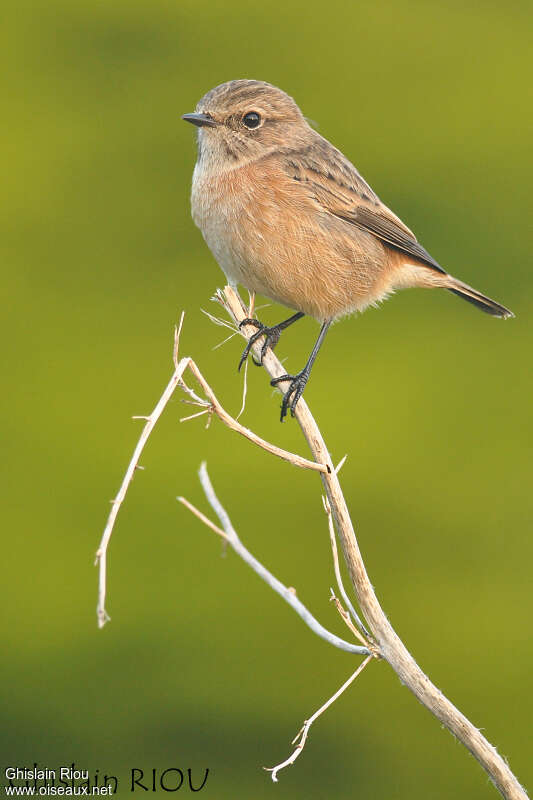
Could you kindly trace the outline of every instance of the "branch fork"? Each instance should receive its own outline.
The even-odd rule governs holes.
[[[195,362],[189,357],[179,358],[178,349],[183,320],[183,313],[175,335],[173,354],[174,373],[152,413],[144,418],[145,424],[112,507],[96,557],[99,564],[98,623],[101,628],[109,619],[105,607],[107,550],[117,516],[145,445],[167,403],[178,386],[189,396],[188,402],[201,408],[181,421],[191,420],[200,416],[217,417],[229,428],[273,455],[298,467],[318,472],[324,487],[323,503],[327,518],[336,580],[344,606],[332,591],[332,601],[358,644],[346,641],[326,630],[310,613],[296,596],[294,590],[285,586],[258,562],[244,546],[232,525],[229,516],[217,498],[204,465],[200,468],[200,480],[207,499],[219,520],[219,527],[184,498],[177,498],[209,528],[224,539],[296,612],[313,631],[333,645],[365,659],[348,679],[304,724],[294,741],[295,749],[285,761],[269,770],[274,782],[281,769],[294,763],[302,751],[313,723],[352,683],[373,659],[380,658],[388,662],[401,681],[430,712],[474,755],[503,797],[509,800],[527,800],[527,795],[505,761],[481,733],[431,682],[415,661],[392,627],[381,607],[366,571],[338,476],[345,459],[335,468],[320,431],[304,399],[300,398],[294,414],[308,443],[313,459],[307,459],[267,442],[242,425],[223,408]],[[218,290],[215,299],[232,319],[231,323],[208,316],[249,340],[257,331],[252,325],[238,325],[252,315],[233,288],[226,286],[224,291]],[[338,536],[360,614],[356,609],[343,585],[338,560],[335,531]],[[283,367],[272,351],[268,348],[260,361],[272,380],[285,374]],[[185,383],[184,374],[188,369],[192,374],[206,396],[201,398]],[[258,360],[261,354],[261,340],[250,348]]]

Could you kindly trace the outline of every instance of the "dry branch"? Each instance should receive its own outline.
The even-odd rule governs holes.
[[[311,725],[315,722],[318,717],[327,710],[353,682],[360,674],[371,660],[373,656],[369,655],[359,666],[355,671],[335,693],[306,721],[295,738],[291,743],[296,745],[292,754],[284,761],[272,768],[264,768],[271,773],[271,777],[274,782],[278,781],[277,774],[284,768],[293,764],[300,754],[305,746]]]
[[[204,407],[200,413],[216,414],[227,427],[243,436],[264,450],[296,466],[326,473],[329,467],[323,463],[312,461],[278,447],[264,440],[238,422],[222,407],[212,389],[191,357],[178,358],[180,336],[184,315],[182,314],[179,326],[175,329],[173,356],[175,370],[167,386],[150,415],[138,415],[133,418],[145,420],[145,425],[133,453],[118,493],[112,502],[112,506],[96,556],[95,563],[99,565],[99,585],[97,611],[98,627],[103,627],[110,618],[105,608],[107,573],[107,551],[118,514],[136,470],[140,468],[138,463],[142,452],[156,424],[177,387],[180,386],[192,399],[192,404]],[[208,400],[201,399],[185,382],[183,377],[187,368],[191,371],[205,393]],[[193,413],[189,419],[198,415]]]
[[[350,576],[360,609],[382,658],[388,662],[400,679],[430,712],[467,747],[485,770],[501,794],[508,800],[527,800],[527,795],[505,761],[481,733],[432,683],[418,665],[392,627],[380,605],[368,576],[359,548],[346,502],[330,456],[320,431],[303,397],[298,403],[295,414],[310,448],[315,462],[330,466],[326,472],[321,472],[321,477],[337,530]],[[238,324],[247,317],[247,311],[237,293],[228,285],[224,290],[217,293],[217,299]],[[262,364],[272,379],[286,373],[272,350],[267,350]],[[241,333],[248,340],[257,330],[251,326],[243,326]],[[252,348],[259,357],[260,342]],[[285,382],[278,387],[283,392],[288,387]]]
[[[139,457],[153,429],[177,386],[185,391],[193,404],[201,407],[201,411],[188,418],[204,414],[215,415],[226,425],[265,450],[294,465],[316,471],[320,474],[327,498],[324,502],[331,533],[335,524],[350,577],[364,622],[357,615],[342,584],[336,556],[335,539],[332,535],[332,547],[338,586],[349,611],[344,611],[337,600],[337,608],[354,634],[363,640],[368,647],[350,645],[322,628],[296,598],[293,592],[278,581],[246,550],[233,528],[226,512],[217,499],[205,470],[201,474],[202,484],[209,501],[220,521],[221,529],[186,501],[181,501],[216,533],[226,538],[234,549],[294,608],[313,630],[337,646],[368,657],[346,683],[305,724],[296,740],[298,744],[292,755],[272,771],[274,779],[281,768],[294,762],[301,751],[311,724],[350,684],[373,657],[382,658],[388,662],[400,679],[426,708],[466,746],[483,767],[497,788],[507,800],[527,800],[527,795],[505,762],[480,732],[431,682],[416,663],[395,632],[381,608],[367,574],[338,477],[343,461],[335,469],[322,436],[304,400],[300,399],[296,408],[296,416],[312,453],[313,461],[291,453],[265,441],[243,426],[223,409],[195,362],[189,357],[178,359],[179,336],[184,316],[176,333],[173,357],[175,370],[157,405],[149,416],[143,418],[146,422],[111,510],[97,554],[100,570],[97,614],[100,627],[109,619],[105,607],[107,550],[119,510],[138,464]],[[238,323],[250,315],[236,292],[229,286],[215,297],[234,320],[236,333]],[[281,377],[286,371],[269,348],[263,359],[263,365],[271,378]],[[184,374],[187,368],[194,376],[208,399],[201,398],[185,383]],[[257,331],[253,326],[244,326],[240,333],[247,339]],[[259,361],[261,346],[260,341],[252,349]],[[279,386],[280,392],[286,388],[286,383]]]
[[[324,628],[297,597],[295,591],[285,586],[251,554],[243,544],[233,526],[228,514],[218,499],[209,477],[205,463],[200,466],[199,476],[201,484],[207,499],[220,521],[222,529],[215,525],[203,514],[183,497],[176,498],[183,504],[208,527],[227,541],[234,551],[277,593],[292,607],[314,633],[334,646],[357,655],[371,655],[366,642],[359,634],[358,638],[364,643],[363,647],[347,642]]]
[[[266,569],[243,545],[231,522],[228,514],[217,497],[208,474],[205,462],[200,467],[199,475],[201,484],[208,501],[218,517],[223,529],[219,528],[201,512],[183,497],[176,498],[208,527],[227,541],[238,555],[276,592],[295,610],[313,632],[335,646],[355,654],[368,656],[344,684],[306,721],[292,743],[297,744],[292,754],[284,761],[275,767],[266,769],[270,772],[273,781],[278,782],[277,774],[284,768],[293,764],[305,746],[311,725],[326,709],[330,707],[351,684],[373,658],[379,658],[379,655],[354,625],[349,614],[333,594],[339,614],[353,635],[363,643],[363,647],[348,643],[323,628],[298,599],[294,590],[285,586]],[[337,579],[342,587],[338,565],[336,545],[333,538],[332,547]]]

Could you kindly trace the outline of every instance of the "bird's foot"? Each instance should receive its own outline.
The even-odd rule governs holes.
[[[259,329],[251,336],[243,352],[238,367],[239,371],[247,358],[253,345],[262,337],[265,339],[261,349],[260,359],[259,362],[254,361],[255,366],[261,366],[265,354],[268,348],[273,350],[280,338],[283,328],[279,325],[268,327],[264,325],[257,319],[246,318],[239,323],[239,329],[245,325],[251,325]]]
[[[282,423],[290,408],[291,416],[295,415],[295,408],[299,400],[303,393],[309,377],[309,371],[305,369],[295,375],[286,374],[272,380],[270,382],[272,386],[277,386],[277,384],[286,381],[290,381],[289,387],[283,397],[281,408],[280,421]]]

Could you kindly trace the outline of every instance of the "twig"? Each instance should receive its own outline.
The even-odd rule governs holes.
[[[330,469],[327,464],[311,461],[300,456],[289,452],[266,441],[239,423],[222,407],[210,386],[205,379],[194,361],[188,358],[188,367],[195,377],[205,393],[211,404],[214,412],[226,426],[242,435],[263,449],[296,466],[313,470],[323,473]]]
[[[228,543],[228,537],[224,530],[215,525],[211,520],[192,504],[187,499],[182,496],[178,496],[176,499],[195,515],[204,524],[216,533]]]
[[[178,369],[179,353],[179,347],[185,312],[181,312],[179,324],[175,327],[174,334],[173,362],[176,370]],[[192,399],[193,404],[201,406],[210,406],[207,402],[198,396],[186,383],[182,376],[180,383],[181,387]]]
[[[235,418],[236,421],[238,421],[244,411],[246,406],[247,391],[248,365],[248,360],[245,361],[243,372],[243,390],[241,407],[238,413]]]
[[[336,700],[351,684],[358,676],[372,659],[373,655],[369,655],[360,665],[357,669],[329,700],[320,707],[304,724],[292,743],[297,745],[292,754],[284,761],[273,768],[264,768],[271,773],[272,781],[277,782],[278,780],[277,775],[279,771],[288,766],[292,765],[301,753],[306,743],[310,728],[316,719],[333,704]]]
[[[216,344],[212,349],[214,351],[220,348],[232,339],[237,335],[238,335],[236,330],[234,330],[231,334],[221,341]]]
[[[368,649],[349,644],[323,629],[296,598],[293,591],[285,587],[265,570],[243,546],[233,529],[228,516],[215,495],[206,472],[203,476],[204,489],[223,526],[221,530],[186,501],[181,501],[216,533],[228,540],[228,531],[235,535],[231,545],[300,615],[313,630],[342,649],[368,656],[367,660],[331,699],[304,725],[297,748],[289,759],[273,769],[273,778],[282,767],[294,762],[304,745],[311,723],[345,690],[371,657],[380,657],[386,660],[411,692],[472,752],[503,796],[509,800],[527,800],[527,795],[505,762],[480,732],[431,682],[416,663],[393,629],[380,606],[367,574],[338,478],[344,458],[335,470],[321,434],[304,400],[300,399],[296,411],[296,417],[308,442],[315,461],[310,461],[270,444],[242,426],[223,409],[194,361],[187,357],[179,359],[178,348],[183,319],[183,313],[175,335],[173,358],[175,370],[157,405],[149,416],[138,417],[146,422],[111,510],[96,557],[99,566],[98,623],[101,628],[109,618],[105,609],[107,549],[118,513],[136,469],[140,469],[139,458],[154,427],[178,384],[190,395],[193,404],[203,408],[195,417],[207,413],[209,421],[214,413],[229,427],[269,452],[295,465],[319,472],[326,492],[328,519],[332,516],[339,536],[348,570],[362,614],[372,633]],[[246,309],[233,289],[226,287],[225,292],[218,291],[216,299],[237,323],[247,316]],[[261,362],[273,379],[285,373],[280,362],[269,348]],[[186,369],[190,369],[209,399],[204,400],[185,384],[183,376]],[[356,632],[348,614],[334,597],[339,611],[352,631]],[[244,326],[240,332],[247,340],[256,330],[250,326]],[[259,361],[261,342],[251,348]],[[216,322],[236,331],[236,327],[210,316]],[[339,574],[339,590],[343,593],[342,583]]]
[[[167,404],[178,386],[185,390],[193,399],[194,404],[203,407],[203,411],[193,415],[189,419],[207,412],[209,416],[214,412],[225,425],[268,452],[298,467],[326,473],[329,468],[326,464],[314,462],[269,443],[239,423],[222,407],[210,386],[193,360],[189,357],[179,358],[179,344],[184,315],[182,313],[179,325],[175,330],[173,353],[174,372],[167,386],[150,415],[136,416],[135,419],[142,419],[146,422],[133,453],[118,493],[112,502],[112,506],[96,556],[95,563],[99,564],[99,584],[97,610],[98,626],[103,627],[110,618],[105,608],[107,561],[107,550],[119,510],[125,498],[129,485],[138,466],[139,459],[148,439]],[[187,369],[191,371],[207,396],[208,401],[203,400],[185,383],[183,375]]]
[[[249,290],[249,300],[248,309],[247,313],[249,318],[254,318],[255,307],[255,303],[256,295],[255,291],[250,292]]]
[[[382,657],[389,663],[400,679],[426,708],[467,747],[485,770],[501,794],[508,800],[527,800],[527,795],[505,761],[481,733],[432,683],[418,665],[392,627],[380,605],[368,576],[359,548],[345,499],[335,470],[330,467],[327,472],[322,472],[321,476],[339,536],[348,570],[360,608]],[[295,415],[301,427],[315,461],[331,466],[332,461],[320,431],[303,398],[297,404]],[[245,318],[246,312],[239,295],[228,285],[223,292],[218,290],[216,298],[237,324]],[[272,379],[284,374],[283,366],[269,348],[261,362]],[[247,340],[256,331],[250,326],[243,326],[241,333]]]
[[[110,618],[105,609],[107,550],[117,516],[138,463],[140,456],[149,437],[160,416],[167,404],[188,365],[189,359],[184,358],[177,365],[175,371],[156,406],[147,420],[134,451],[118,493],[116,497],[112,502],[112,506],[100,544],[96,554],[96,563],[99,563],[99,585],[97,611],[98,625],[101,629]]]
[[[210,413],[210,408],[207,408],[203,410],[194,414],[189,415],[185,417],[181,417],[179,421],[182,422],[189,421],[191,420]]]
[[[359,655],[368,655],[370,650],[366,647],[360,647],[344,640],[324,628],[297,597],[292,589],[285,586],[252,555],[243,544],[234,528],[226,511],[221,504],[216,495],[209,477],[205,463],[200,466],[199,475],[201,484],[207,499],[221,523],[222,530],[215,525],[186,499],[181,497],[176,498],[205,524],[225,539],[236,553],[277,593],[292,607],[313,632],[326,641],[338,648]]]
[[[353,606],[345,590],[342,580],[338,558],[338,553],[337,549],[335,533],[330,505],[326,497],[322,497],[324,507],[328,520],[328,526],[334,566],[334,570],[338,588],[347,606],[352,617],[359,628],[367,637],[370,635]],[[339,466],[335,471],[338,475]]]
[[[232,331],[232,335],[239,333],[238,327],[224,319],[215,316],[206,310],[204,309],[200,309],[204,315],[208,317],[209,320],[218,326],[225,327]]]
[[[238,420],[244,412],[246,406],[248,370],[249,363],[247,358],[244,363],[243,376],[243,391],[241,409],[234,419]],[[253,318],[255,303],[255,292],[249,292],[248,317]]]
[[[346,453],[335,469],[335,473],[338,475],[340,472],[347,458],[347,454]]]
[[[349,612],[342,605],[340,601],[336,596],[333,589],[329,588],[331,594],[330,599],[335,605],[337,611],[343,621],[352,633],[358,640],[363,642],[368,648],[370,653],[376,658],[380,658],[379,651],[373,643],[366,640],[361,632],[356,627]]]

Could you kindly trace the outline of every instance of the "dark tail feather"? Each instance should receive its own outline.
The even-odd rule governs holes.
[[[482,294],[466,284],[456,279],[452,279],[453,281],[452,285],[446,288],[456,295],[471,303],[481,310],[496,317],[503,318],[507,318],[514,317],[514,314],[507,308]]]

